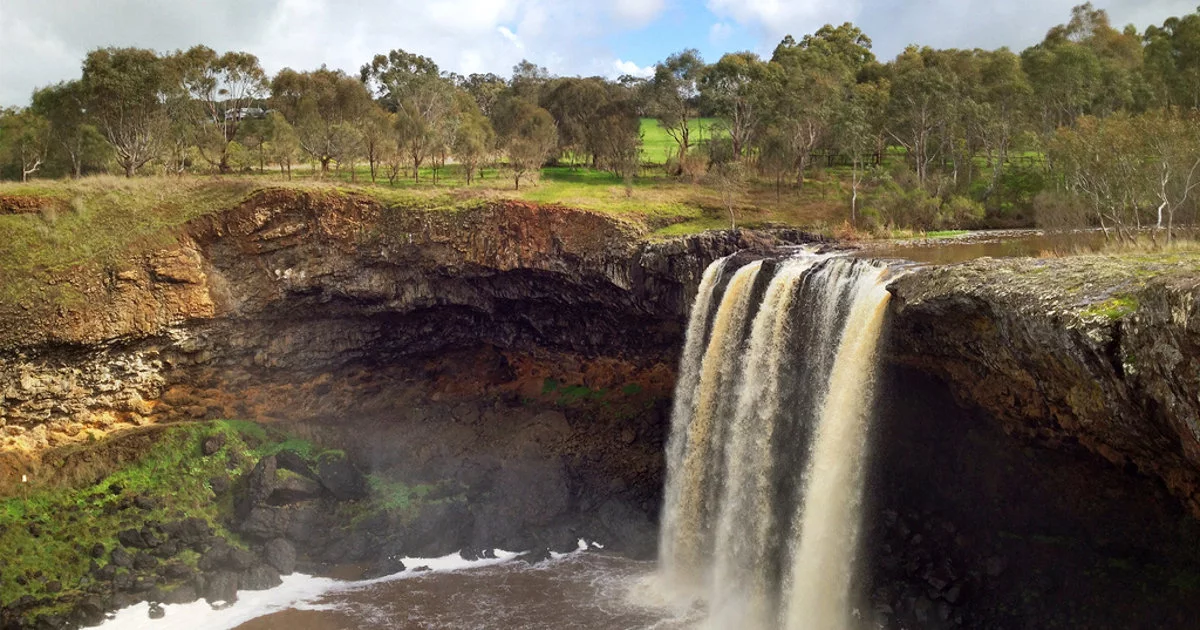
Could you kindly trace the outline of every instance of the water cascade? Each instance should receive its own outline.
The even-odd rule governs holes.
[[[858,538],[863,466],[871,411],[876,348],[889,296],[885,288],[886,268],[869,261],[806,254],[780,262],[759,260],[737,268],[726,258],[708,267],[690,317],[667,450],[668,474],[660,543],[660,578],[672,591],[689,593],[707,600],[710,627],[785,628],[792,630],[843,630],[852,626],[850,592]]]

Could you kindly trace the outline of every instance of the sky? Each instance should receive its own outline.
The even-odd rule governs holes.
[[[1067,21],[1077,0],[374,0],[0,0],[0,106],[27,105],[33,89],[78,76],[82,59],[91,48],[128,45],[170,52],[202,43],[218,51],[243,50],[258,56],[269,75],[287,66],[301,71],[325,65],[353,73],[376,54],[398,48],[432,57],[444,71],[511,73],[512,66],[525,57],[559,75],[595,75],[648,74],[655,63],[684,48],[698,48],[707,61],[716,61],[724,52],[748,50],[767,56],[785,34],[799,38],[827,23],[855,22],[872,38],[877,56],[889,60],[910,43],[940,47],[1021,49],[1039,41],[1050,27]],[[1097,0],[1095,5],[1108,11],[1115,26],[1134,23],[1139,28],[1196,10],[1197,0]]]

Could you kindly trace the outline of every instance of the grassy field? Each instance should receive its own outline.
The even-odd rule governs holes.
[[[655,118],[642,118],[641,123],[641,130],[643,141],[643,160],[648,163],[655,164],[662,164],[678,153],[678,144],[659,123]],[[693,145],[702,145],[717,134],[726,135],[717,125],[718,120],[714,118],[701,118],[693,120],[689,126],[691,132],[690,137]]]

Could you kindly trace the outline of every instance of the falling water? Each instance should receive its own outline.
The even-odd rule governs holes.
[[[668,479],[661,538],[660,575],[671,589],[690,589],[707,597],[710,627],[785,628],[792,630],[844,630],[850,626],[850,587],[858,534],[862,471],[872,399],[875,352],[889,295],[883,285],[887,269],[863,260],[807,255],[779,263],[755,262],[736,270],[719,296],[730,262],[723,260],[709,267],[691,316],[668,447]],[[753,287],[770,279],[761,297]]]

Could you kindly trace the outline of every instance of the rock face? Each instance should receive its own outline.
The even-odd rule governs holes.
[[[521,547],[540,540],[548,548],[581,535],[585,523],[613,522],[587,530],[619,549],[630,531],[652,540],[653,532],[616,523],[615,514],[652,522],[663,475],[661,454],[682,320],[703,270],[713,259],[744,249],[765,249],[805,235],[713,234],[650,244],[636,228],[601,214],[505,202],[452,211],[389,208],[355,195],[266,190],[228,211],[188,223],[176,246],[114,263],[109,270],[76,271],[63,278],[87,298],[18,320],[0,320],[0,473],[0,493],[10,492],[22,472],[43,478],[71,466],[38,464],[55,449],[125,427],[159,422],[223,417],[282,423],[344,450],[358,466],[393,480],[442,493],[442,519],[430,514],[405,525],[410,547],[399,551],[453,551],[460,545]],[[272,458],[251,476],[252,498],[239,514],[245,535],[262,542],[283,536],[299,541],[320,536],[304,500],[326,491],[345,501],[364,496],[367,485],[338,459],[316,463],[311,470],[290,470],[281,458]],[[374,540],[347,539],[327,556],[365,557]],[[649,540],[630,541],[626,545],[648,554]]]
[[[1005,432],[1030,442],[1054,447],[1078,444],[1118,466],[1157,477],[1200,516],[1200,271],[1193,260],[1164,257],[1142,258],[1083,257],[1063,259],[980,260],[959,265],[919,270],[897,280],[891,287],[895,297],[889,352],[891,360],[940,376],[951,385],[962,406],[982,409],[1002,424]]]

